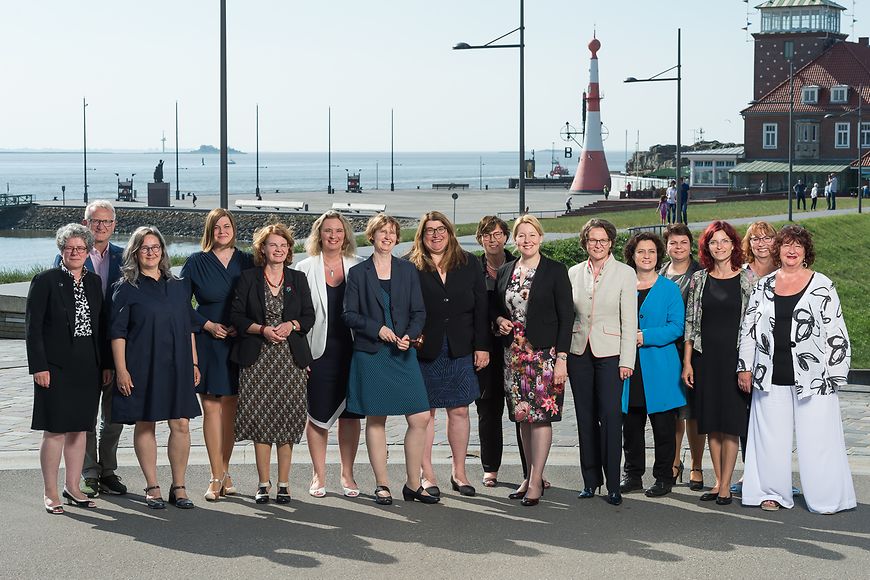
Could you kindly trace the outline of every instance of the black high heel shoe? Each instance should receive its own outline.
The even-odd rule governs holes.
[[[619,491],[609,492],[608,494],[607,501],[610,505],[617,506],[621,505],[622,501],[622,497]]]
[[[453,490],[459,492],[463,496],[472,497],[476,495],[476,491],[474,487],[468,484],[460,484],[454,480],[454,479],[451,475],[451,485]]]
[[[700,491],[704,489],[703,470],[701,469],[691,469],[690,473],[689,488],[692,491]],[[691,479],[691,472],[697,472],[701,473],[701,480],[695,480]]]
[[[79,500],[74,497],[69,492],[65,486],[61,495],[66,499],[66,503],[71,506],[75,506],[80,508],[93,509],[97,507],[95,502],[86,497],[84,500]]]
[[[147,507],[154,509],[165,509],[165,502],[159,494],[155,497],[150,495],[149,492],[160,489],[160,485],[155,485],[147,487],[143,490],[145,493],[145,499]]]
[[[596,496],[596,492],[594,488],[590,487],[586,487],[578,494],[578,498],[585,499],[592,498]],[[600,484],[597,488],[597,493],[600,493],[601,487]]]
[[[673,469],[676,473],[674,473],[674,479],[680,483],[683,483],[684,469],[684,465],[682,459],[677,467],[676,465]]]
[[[424,494],[425,489],[421,486],[415,491],[412,490],[405,484],[402,491],[403,499],[406,501],[412,501],[416,499],[418,501],[425,504],[434,504],[440,502],[440,497],[433,496]]]
[[[188,498],[181,498],[176,496],[176,490],[186,490],[186,486],[182,485],[179,486],[174,484],[170,486],[168,498],[168,502],[180,509],[192,509],[195,507],[193,502]]]
[[[276,504],[288,504],[291,500],[291,496],[289,492],[289,482],[278,482],[278,487],[276,495]]]
[[[374,496],[375,494],[375,502],[380,505],[390,505],[394,502],[390,491],[388,487],[382,485],[378,485],[375,489]],[[379,495],[379,492],[386,492],[386,496]]]

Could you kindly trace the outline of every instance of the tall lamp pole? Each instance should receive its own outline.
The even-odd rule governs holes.
[[[331,107],[328,107],[328,186],[327,193],[330,194],[334,193],[332,185],[331,176],[331,170],[332,166],[331,161]]]
[[[220,207],[228,210],[228,153],[227,108],[227,66],[226,43],[226,0],[221,0],[220,5]]]
[[[394,176],[394,111],[395,110],[391,109],[391,170],[390,191],[395,191]]]
[[[179,182],[179,141],[178,118],[178,104],[176,100],[175,105],[175,158],[176,180],[176,186],[175,199],[178,200],[180,199]]]
[[[256,104],[255,129],[255,152],[256,174],[256,194],[259,200],[260,195],[259,178],[259,121],[258,104]]]
[[[86,130],[87,126],[86,121],[86,108],[88,105],[85,98],[83,96],[83,153],[84,175],[84,185],[83,200],[86,206],[88,202],[87,161],[87,141]]]
[[[646,79],[638,79],[634,77],[629,77],[625,79],[624,83],[636,83],[666,81],[675,81],[677,85],[676,110],[676,157],[675,182],[679,184],[681,173],[681,83],[682,79],[681,70],[681,29],[677,28],[677,64],[674,66]],[[677,222],[682,214],[682,195],[680,190],[676,197],[676,202]],[[676,70],[676,76],[672,77],[663,77],[660,75]]]
[[[519,179],[518,183],[519,193],[519,214],[523,213],[525,209],[525,196],[524,121],[524,1],[520,0],[519,5],[520,16],[519,21],[519,27],[483,45],[474,46],[464,42],[458,43],[452,48],[456,50],[464,50],[498,48],[519,48]],[[493,44],[515,32],[519,32],[519,44]]]
[[[788,222],[793,221],[793,192],[792,188],[793,170],[793,155],[794,151],[793,136],[794,96],[794,91],[793,48],[793,43],[785,43],[784,56],[789,61],[789,73],[790,87],[789,110],[788,153],[787,193],[788,199]]]

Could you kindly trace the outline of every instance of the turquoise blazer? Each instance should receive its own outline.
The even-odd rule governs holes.
[[[648,413],[662,412],[686,405],[686,400],[681,383],[681,362],[675,343],[684,334],[685,308],[678,285],[664,276],[659,276],[650,290],[639,311],[638,318],[638,328],[643,332],[644,344],[639,349],[638,363],[643,373],[644,391]],[[622,407],[623,412],[628,412],[629,386],[630,379],[625,379],[623,388]]]

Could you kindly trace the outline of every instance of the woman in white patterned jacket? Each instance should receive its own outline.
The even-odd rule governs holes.
[[[749,302],[741,330],[738,366],[738,383],[743,392],[753,391],[742,499],[743,505],[759,506],[768,511],[793,507],[791,464],[792,432],[796,432],[800,477],[808,510],[818,513],[832,513],[856,507],[856,498],[846,452],[837,390],[846,383],[851,355],[849,339],[838,295],[831,279],[811,269],[815,256],[811,234],[801,226],[791,225],[780,230],[774,242],[773,255],[780,269],[758,281]]]

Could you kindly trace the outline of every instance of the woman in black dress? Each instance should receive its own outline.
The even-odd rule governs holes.
[[[310,285],[316,321],[307,336],[313,358],[307,383],[308,405],[308,423],[306,427],[306,438],[312,462],[313,472],[309,495],[323,498],[326,494],[326,461],[328,432],[333,424],[338,423],[338,440],[341,466],[340,479],[345,497],[358,497],[359,489],[355,481],[353,468],[359,443],[362,416],[346,410],[347,389],[353,346],[351,331],[341,319],[348,270],[363,260],[355,255],[356,247],[351,224],[340,213],[330,210],[323,214],[314,223],[305,246],[310,256],[296,265],[296,269],[305,274]]]
[[[78,489],[85,453],[86,432],[94,428],[101,386],[111,382],[111,370],[100,373],[101,353],[105,346],[101,318],[103,298],[100,277],[83,268],[94,242],[90,230],[79,224],[69,224],[57,230],[56,241],[61,257],[61,265],[36,275],[31,282],[26,305],[26,342],[29,370],[34,380],[34,395],[32,429],[43,431],[40,454],[44,486],[44,507],[49,514],[64,514],[57,488],[57,480],[61,455],[65,461],[65,480],[63,495],[69,505],[90,508],[97,506]],[[106,365],[108,357],[103,355],[102,360]]]
[[[427,315],[423,331],[425,341],[419,350],[418,355],[431,409],[423,463],[423,485],[431,495],[439,495],[432,461],[435,415],[437,408],[447,409],[447,435],[452,457],[451,487],[462,495],[474,496],[476,491],[467,478],[465,466],[470,429],[468,405],[480,396],[476,372],[489,364],[488,308],[486,288],[481,270],[473,256],[462,250],[455,234],[454,226],[442,212],[432,211],[423,215],[418,226],[410,260],[417,268]]]
[[[112,317],[110,333],[118,393],[112,400],[112,418],[116,423],[135,424],[134,447],[146,481],[145,498],[148,508],[161,509],[165,507],[157,480],[157,447],[155,427],[157,421],[167,421],[170,429],[168,452],[172,478],[168,501],[182,509],[194,508],[185,488],[185,476],[190,450],[189,420],[202,414],[194,391],[200,380],[194,334],[194,313],[190,300],[190,287],[185,281],[174,276],[163,236],[155,226],[143,226],[134,231],[124,251],[123,278],[116,283],[112,303]]]
[[[747,435],[749,397],[738,388],[736,372],[738,356],[738,339],[740,327],[751,290],[751,283],[742,265],[743,258],[740,239],[732,226],[725,221],[714,221],[705,229],[699,240],[699,260],[703,269],[694,274],[690,283],[686,316],[682,379],[694,392],[692,415],[698,420],[698,432],[707,435],[716,481],[711,491],[700,496],[702,501],[714,500],[722,506],[732,502],[730,489],[731,480],[737,457],[739,438]],[[728,495],[722,495],[727,489]]]

